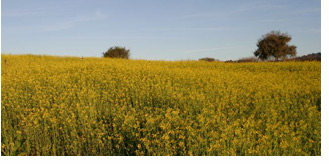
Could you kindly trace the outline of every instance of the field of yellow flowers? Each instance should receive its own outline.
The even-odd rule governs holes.
[[[209,156],[246,155],[321,155],[321,62],[289,62],[233,63],[190,61],[178,61],[174,62],[113,59],[61,57],[22,55],[1,55],[1,155],[172,155],[205,155]]]

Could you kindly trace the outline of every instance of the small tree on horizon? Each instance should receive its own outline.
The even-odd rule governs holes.
[[[129,59],[130,57],[130,50],[125,48],[125,47],[114,46],[116,47],[112,47],[105,52],[103,53],[103,57],[106,58],[118,58]]]
[[[287,55],[291,56],[292,57],[296,56],[296,46],[292,45],[288,45],[288,42],[292,41],[291,40],[291,36],[286,33],[282,33],[279,31],[273,31],[264,35],[258,40],[257,45],[258,48],[254,53],[255,56],[262,60],[266,60],[272,57],[276,59],[274,60],[277,61],[280,59],[286,59]]]

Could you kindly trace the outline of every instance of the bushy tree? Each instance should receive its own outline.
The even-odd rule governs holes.
[[[130,57],[130,50],[125,48],[126,47],[122,47],[116,46],[114,47],[112,47],[105,52],[103,53],[103,57],[108,58],[118,58],[129,59]]]
[[[262,60],[264,60],[268,59],[272,57],[276,59],[274,60],[277,61],[280,59],[285,59],[288,55],[292,57],[297,55],[296,54],[296,46],[292,45],[288,45],[288,42],[292,41],[291,40],[291,36],[286,33],[282,33],[279,31],[273,31],[269,33],[262,36],[263,37],[258,40],[257,46],[258,48],[254,53],[255,56]]]

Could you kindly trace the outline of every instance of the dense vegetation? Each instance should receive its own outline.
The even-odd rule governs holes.
[[[321,61],[321,52],[317,52],[319,53],[313,53],[306,55],[300,56],[302,57],[297,57],[293,59],[290,60],[301,61]]]
[[[2,55],[1,60],[1,155],[8,155],[321,155],[321,62],[237,63],[187,61],[173,62],[91,58],[69,58],[42,56],[20,56]]]
[[[103,53],[103,57],[106,58],[116,58],[129,59],[130,57],[130,50],[125,48],[126,47],[122,47],[117,46],[109,48],[106,52]]]

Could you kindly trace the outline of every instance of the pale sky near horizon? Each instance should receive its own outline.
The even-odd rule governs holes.
[[[277,0],[172,0],[56,0],[2,0],[1,15],[2,20],[1,39],[1,53],[24,54],[29,53],[68,56],[101,57],[104,51],[113,46],[125,46],[131,50],[131,57],[135,59],[164,60],[177,60],[198,59],[204,57],[211,57],[221,60],[234,60],[244,57],[253,56],[253,52],[256,48],[256,42],[262,35],[274,30],[286,32],[292,36],[291,44],[297,45],[297,55],[303,55],[311,53],[321,52],[321,0],[301,0],[295,1]]]

